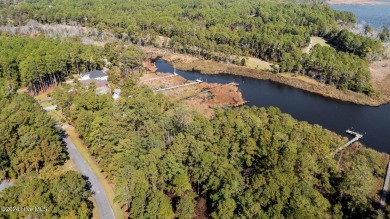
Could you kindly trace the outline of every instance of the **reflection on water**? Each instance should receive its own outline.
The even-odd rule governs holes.
[[[176,73],[189,80],[201,79],[208,82],[226,84],[232,82],[237,82],[245,100],[248,101],[248,105],[262,107],[274,106],[279,107],[282,111],[291,115],[295,118],[302,121],[307,121],[312,124],[318,124],[341,135],[346,136],[345,129],[352,129],[365,135],[360,141],[366,145],[379,151],[389,153],[390,151],[390,104],[377,107],[362,106],[350,103],[343,102],[327,98],[284,85],[266,80],[261,80],[240,76],[226,74],[212,75],[207,75],[196,72],[186,72],[176,70]],[[174,69],[164,61],[160,59],[156,63],[159,72],[169,72],[173,73]]]

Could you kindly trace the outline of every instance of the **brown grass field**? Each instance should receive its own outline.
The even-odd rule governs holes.
[[[204,82],[202,83],[196,84],[165,91],[162,93],[170,97],[175,101],[180,101],[185,103],[192,109],[194,109],[205,115],[206,117],[211,118],[214,114],[214,107],[233,106],[239,106],[245,104],[244,100],[241,93],[235,85],[224,85],[213,83],[208,83]],[[172,74],[164,73],[149,73],[143,75],[140,80],[142,84],[144,84],[154,90],[171,87],[188,83],[193,81],[187,81],[184,77],[177,76],[166,78],[162,78],[168,76],[172,76]],[[154,78],[158,80],[149,80]]]

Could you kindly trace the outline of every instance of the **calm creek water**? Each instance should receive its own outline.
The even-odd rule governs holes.
[[[187,79],[191,80],[200,79],[206,82],[226,84],[232,82],[239,83],[239,87],[245,100],[248,101],[247,105],[252,106],[264,107],[275,106],[281,109],[282,111],[291,115],[296,119],[314,124],[318,124],[341,135],[346,136],[345,129],[352,129],[365,135],[360,141],[369,147],[382,152],[390,153],[390,103],[379,107],[363,106],[327,98],[294,88],[289,86],[266,80],[262,80],[240,76],[227,74],[209,75],[196,72],[188,72],[176,70],[176,73]],[[156,63],[159,72],[167,72],[174,73],[173,67],[160,58]]]

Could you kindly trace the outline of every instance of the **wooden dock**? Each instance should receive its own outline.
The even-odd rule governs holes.
[[[387,167],[387,172],[385,178],[384,185],[382,190],[382,194],[381,196],[379,210],[383,212],[385,212],[384,211],[386,204],[386,197],[388,193],[388,190],[390,178],[390,160]]]
[[[193,85],[198,84],[203,82],[199,80],[198,80],[194,82],[181,85],[179,85],[171,87],[159,89],[155,90],[155,92],[162,92],[164,91],[176,89],[182,87]]]
[[[357,141],[361,138],[363,137],[363,135],[359,133],[349,130],[346,130],[346,134],[347,133],[351,135],[354,135],[355,137],[349,141],[344,145],[340,147],[337,149],[336,150],[333,154],[333,156],[353,143]]]

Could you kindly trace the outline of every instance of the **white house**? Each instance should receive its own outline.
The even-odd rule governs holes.
[[[81,78],[79,79],[80,81],[89,80],[108,80],[108,78],[107,74],[100,70],[94,70],[94,71],[83,73],[81,74]]]

